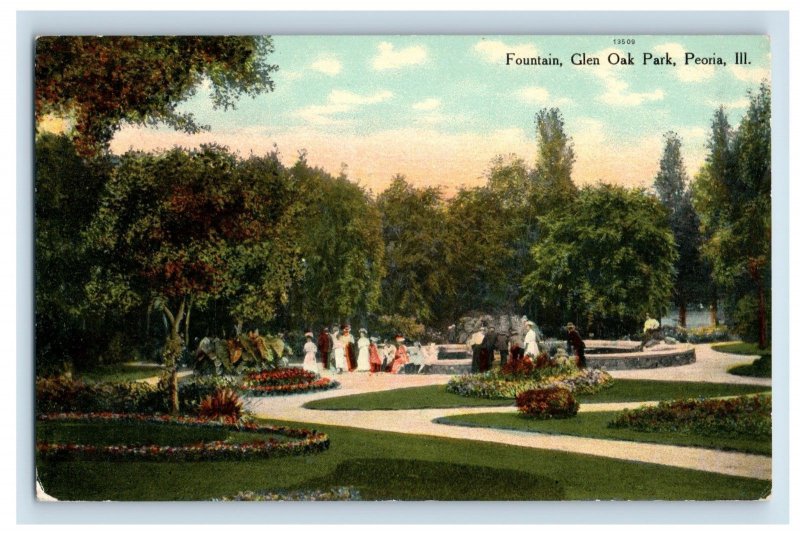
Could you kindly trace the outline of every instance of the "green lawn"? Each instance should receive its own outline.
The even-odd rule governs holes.
[[[127,366],[123,364],[113,364],[99,367],[93,370],[77,371],[73,374],[75,378],[93,382],[120,382],[135,381],[159,376],[163,370],[161,367],[131,366]]]
[[[509,399],[494,400],[461,396],[447,392],[444,385],[433,385],[338,397],[314,401],[304,404],[306,408],[328,410],[397,410],[431,408],[447,408],[481,406],[513,406],[513,400]],[[577,397],[581,403],[596,403],[669,400],[678,398],[731,396],[768,391],[768,387],[748,385],[739,385],[708,383],[617,379],[612,386],[596,394]]]
[[[757,344],[753,343],[739,342],[727,342],[725,343],[714,344],[710,347],[714,350],[719,352],[740,355],[746,355],[761,356],[765,354],[771,354],[771,348],[759,349]]]
[[[490,413],[461,415],[439,418],[437,422],[456,425],[497,428],[541,433],[580,436],[624,441],[645,442],[736,451],[767,455],[771,455],[771,437],[754,438],[750,437],[713,437],[700,435],[663,432],[642,432],[629,429],[611,429],[606,426],[619,412],[614,410],[605,412],[590,412],[580,413],[574,418],[551,420],[536,420],[524,417],[517,413]]]
[[[760,499],[770,492],[771,482],[591,456],[470,441],[362,430],[344,427],[317,426],[331,437],[330,450],[319,454],[244,462],[231,461],[178,463],[158,462],[38,462],[38,475],[46,492],[61,500],[206,500],[249,490],[309,490],[345,486],[356,487],[365,500],[595,500],[721,500]],[[86,429],[87,441],[97,434]],[[269,422],[302,427],[299,423]]]

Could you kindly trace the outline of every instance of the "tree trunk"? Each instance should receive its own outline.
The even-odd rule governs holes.
[[[715,297],[710,306],[710,321],[712,326],[717,327],[719,322],[718,317],[718,305],[717,300]]]
[[[179,402],[177,372],[178,360],[183,346],[180,334],[180,328],[184,315],[186,304],[185,297],[181,302],[177,313],[173,315],[164,303],[162,307],[165,316],[167,317],[170,327],[164,350],[164,356],[165,366],[169,374],[168,383],[169,408],[171,414],[176,415],[179,413]]]
[[[686,329],[687,311],[686,301],[682,299],[679,305],[679,324],[682,328]]]

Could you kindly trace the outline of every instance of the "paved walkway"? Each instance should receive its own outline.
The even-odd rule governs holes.
[[[337,390],[283,397],[255,398],[247,399],[246,408],[262,417],[324,425],[347,426],[366,429],[499,443],[532,448],[540,448],[594,455],[617,459],[651,463],[761,479],[771,479],[771,459],[765,456],[697,448],[534,433],[517,431],[444,425],[433,423],[433,419],[449,415],[488,412],[514,412],[515,407],[485,407],[381,411],[331,411],[306,409],[301,406],[312,400],[393,389],[447,383],[451,375],[401,375],[357,373],[346,373],[335,376],[342,386]],[[748,384],[771,385],[771,380],[733,376],[726,373],[727,368],[737,364],[751,362],[756,357],[744,357],[719,353],[711,350],[709,345],[698,345],[696,349],[697,362],[686,366],[644,370],[631,370],[612,372],[613,376],[619,378],[717,382]],[[643,405],[638,403],[585,404],[581,411],[619,410]]]

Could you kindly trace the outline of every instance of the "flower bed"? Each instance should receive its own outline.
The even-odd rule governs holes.
[[[609,374],[603,371],[594,369],[578,369],[573,362],[565,358],[549,359],[540,356],[535,360],[525,359],[512,365],[507,364],[502,370],[493,370],[479,374],[469,374],[452,378],[448,383],[446,388],[448,392],[470,397],[497,399],[513,398],[526,391],[556,386],[564,387],[575,394],[590,394],[611,386],[613,380]]]
[[[575,416],[579,408],[579,404],[570,390],[562,386],[553,386],[546,388],[526,391],[516,396],[516,405],[521,413],[528,417],[539,419],[566,418]]]
[[[249,374],[244,378],[241,388],[242,393],[246,395],[257,396],[288,395],[338,388],[339,383],[328,378],[320,378],[317,374],[298,368],[284,368],[286,369],[271,370]]]
[[[644,407],[633,410],[625,410],[608,425],[613,428],[629,428],[644,432],[667,431],[683,433],[693,433],[712,436],[771,436],[771,395],[757,395],[723,399],[691,399],[661,402],[656,407]]]
[[[256,437],[252,442],[238,443],[229,443],[222,441],[205,442],[186,446],[170,446],[156,445],[134,446],[125,445],[97,446],[83,444],[37,443],[36,448],[42,458],[50,460],[125,460],[148,461],[200,461],[245,460],[287,455],[300,455],[320,452],[328,449],[330,442],[327,435],[313,430],[295,429],[246,423],[235,423],[205,420],[198,418],[178,416],[105,413],[53,413],[40,415],[38,419],[43,422],[120,423],[139,423],[223,428],[238,432],[252,433]],[[295,440],[280,441],[273,439],[258,439],[259,435],[276,435],[282,435]]]
[[[355,487],[340,487],[327,490],[299,491],[280,492],[270,491],[242,491],[233,496],[226,496],[214,501],[356,501],[361,500],[360,492]]]

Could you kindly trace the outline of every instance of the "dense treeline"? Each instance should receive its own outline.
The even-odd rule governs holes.
[[[39,114],[70,106],[84,123],[68,135],[36,134],[36,356],[39,367],[88,366],[107,360],[160,355],[171,363],[203,336],[226,336],[253,329],[287,333],[346,321],[381,332],[420,333],[422,324],[442,329],[468,311],[526,313],[550,336],[569,320],[595,335],[611,337],[637,332],[646,314],[661,315],[672,302],[683,314],[688,304],[721,305],[740,335],[766,345],[770,304],[770,92],[766,83],[750,96],[750,105],[738,128],[732,128],[722,107],[712,117],[706,162],[693,181],[685,174],[679,135],[669,131],[652,191],[601,184],[577,188],[571,177],[575,150],[559,109],[544,109],[534,117],[538,148],[532,164],[515,155],[500,156],[489,163],[484,187],[463,188],[447,199],[437,187],[415,187],[400,174],[377,196],[343,173],[337,176],[309,165],[304,152],[288,167],[275,152],[244,159],[219,146],[111,156],[106,143],[122,121],[148,123],[169,117],[167,124],[192,131],[174,112],[176,102],[191,94],[202,73],[220,88],[219,105],[229,106],[234,95],[270,90],[271,67],[253,55],[272,46],[267,38],[229,42],[242,67],[221,75],[217,57],[224,52],[225,42],[176,42],[170,54],[184,46],[196,52],[197,72],[181,77],[176,92],[140,96],[134,101],[96,110],[73,95],[65,102],[46,71],[47,62],[36,60],[45,85],[37,96]],[[131,44],[87,41],[71,43],[73,59],[110,46],[122,46],[129,54]],[[57,40],[38,44],[62,55],[65,45]],[[79,93],[81,80],[75,76],[70,91]]]

